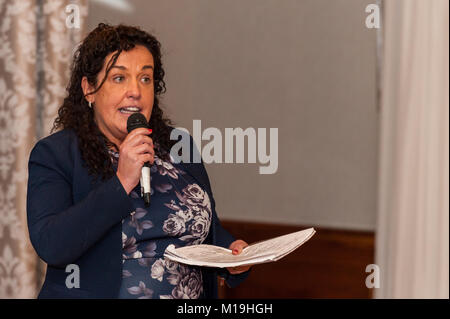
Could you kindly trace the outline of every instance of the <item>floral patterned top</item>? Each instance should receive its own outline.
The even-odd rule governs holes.
[[[131,298],[148,299],[152,298],[171,299],[193,299],[202,298],[203,290],[203,281],[200,267],[185,265],[171,261],[163,257],[164,251],[169,244],[173,244],[177,247],[202,243],[208,235],[212,217],[210,200],[208,194],[195,181],[190,175],[181,170],[181,166],[172,162],[162,160],[155,155],[155,160],[151,168],[151,205],[146,208],[144,202],[140,195],[140,184],[130,194],[135,209],[130,216],[122,221],[123,267],[122,283],[118,298]],[[120,154],[110,151],[115,169]]]

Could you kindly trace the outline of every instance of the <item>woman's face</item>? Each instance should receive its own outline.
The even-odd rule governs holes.
[[[93,103],[94,114],[94,118],[101,132],[112,142],[119,146],[128,134],[127,129],[127,120],[129,116],[135,112],[141,112],[149,122],[152,111],[154,99],[154,86],[153,81],[154,61],[152,56],[146,47],[139,45],[128,51],[122,51],[115,64],[111,69],[106,80],[99,91],[86,97],[87,100]],[[105,59],[103,68],[97,77],[97,83],[100,84],[105,75],[106,65],[114,53],[110,53]],[[96,89],[88,83],[87,78],[84,77],[82,81],[82,87],[85,94]]]

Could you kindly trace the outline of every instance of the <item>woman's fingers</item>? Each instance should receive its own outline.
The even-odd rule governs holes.
[[[128,146],[133,147],[138,146],[142,144],[147,144],[151,146],[152,147],[154,147],[152,138],[146,135],[144,135],[140,134],[142,135],[137,135],[133,138],[130,139],[128,143]]]
[[[150,129],[144,128],[138,128],[133,130],[127,135],[127,136],[124,141],[128,139],[133,139],[135,136],[140,135],[147,135],[151,134],[151,133]]]
[[[237,255],[241,253],[244,248],[248,246],[248,245],[245,241],[238,239],[230,244],[229,249],[231,249],[233,255]],[[242,273],[248,271],[251,267],[251,265],[245,265],[247,266],[227,267],[228,271],[232,274],[237,274]]]
[[[120,155],[118,164],[118,168],[116,173],[128,194],[138,183],[140,178],[142,165],[147,162],[153,164],[155,151],[154,151],[152,139],[148,136],[150,133],[149,129],[142,128],[138,128],[129,133],[125,139],[121,144],[119,148]]]
[[[238,239],[230,244],[229,249],[231,249],[234,256],[235,255],[240,254],[244,248],[248,246],[248,245],[245,241]]]
[[[246,266],[228,267],[227,266],[227,270],[231,273],[229,274],[239,274],[248,271],[251,267],[253,265],[246,265]]]
[[[133,151],[133,153],[138,154],[143,154],[148,153],[153,155],[155,154],[154,150],[152,146],[148,144],[142,144],[140,145],[135,147]]]
[[[151,163],[153,163],[153,158],[155,153],[153,144],[153,140],[147,135],[150,133],[148,129],[142,128],[132,130],[121,145],[120,149],[120,153],[121,157],[125,157],[132,160],[136,163],[142,159],[138,155],[147,153],[152,155]]]
[[[150,144],[153,148],[153,141],[151,137],[149,136],[150,132],[148,129],[142,128],[138,128],[140,129],[136,129],[129,133],[123,142],[122,145],[126,145],[129,147],[131,147],[139,145],[143,143],[145,143]]]
[[[146,162],[150,162],[150,164],[153,164],[154,160],[154,154],[144,153],[146,154],[140,154],[139,156],[139,160],[142,165],[146,163]]]

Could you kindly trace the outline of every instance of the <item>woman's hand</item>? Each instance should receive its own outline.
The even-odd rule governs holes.
[[[235,241],[230,244],[229,249],[231,249],[233,255],[237,255],[241,253],[243,249],[244,248],[248,246],[248,244],[244,241],[239,239]],[[228,267],[227,266],[227,270],[231,273],[229,274],[239,274],[248,271],[251,267],[253,265],[244,265],[246,266]]]
[[[154,163],[154,151],[152,139],[148,135],[152,132],[146,128],[138,128],[129,133],[122,143],[119,148],[120,153],[117,172],[116,174],[128,195],[139,182],[141,174],[141,169],[146,162]]]

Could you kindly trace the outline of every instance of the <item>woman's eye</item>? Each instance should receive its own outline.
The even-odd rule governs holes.
[[[124,77],[122,76],[115,76],[114,78],[113,76],[113,81],[117,83],[119,83],[123,81]]]
[[[142,80],[143,83],[151,83],[151,78],[149,77],[143,77]]]

